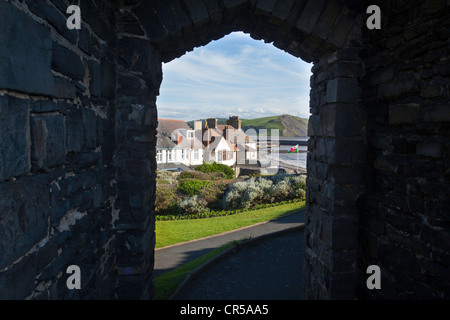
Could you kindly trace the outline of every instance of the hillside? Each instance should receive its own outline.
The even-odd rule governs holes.
[[[268,129],[268,133],[270,136],[270,129],[278,129],[280,133],[280,136],[307,136],[308,120],[303,118],[298,117],[289,115],[282,115],[278,116],[266,117],[261,118],[251,119],[241,119],[242,123],[242,128],[245,132],[249,129],[253,129],[257,130],[262,129]],[[218,124],[226,124],[227,118],[218,118]],[[192,128],[194,121],[190,121],[186,123]],[[205,124],[206,119],[199,119]]]
[[[280,116],[266,117],[262,118],[252,119],[242,119],[242,129],[245,131],[252,128],[256,130],[263,129],[276,129],[280,130],[280,136],[307,136],[308,120],[294,116],[288,115],[282,115]],[[270,134],[270,131],[267,133]]]

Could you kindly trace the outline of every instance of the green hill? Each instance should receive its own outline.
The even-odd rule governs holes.
[[[241,125],[243,130],[246,131],[249,129],[254,129],[258,131],[260,129],[267,129],[270,136],[270,129],[278,129],[281,136],[307,136],[308,120],[303,118],[298,117],[284,114],[286,115],[275,116],[252,119],[241,119],[242,123]],[[227,118],[218,118],[218,124],[226,124]],[[192,128],[194,121],[190,121],[186,123]],[[200,119],[203,123],[204,124],[206,120],[204,119]]]

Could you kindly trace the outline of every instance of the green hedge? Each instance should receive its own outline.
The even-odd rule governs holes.
[[[292,199],[294,200],[281,201],[281,202],[265,204],[257,205],[249,209],[226,210],[214,211],[207,210],[201,213],[196,214],[184,215],[156,215],[156,220],[159,221],[180,220],[195,219],[199,219],[224,216],[231,215],[241,212],[244,212],[256,210],[265,208],[274,207],[290,203],[301,202],[305,200],[299,199]]]
[[[211,163],[212,164],[204,163],[196,167],[195,170],[198,171],[206,173],[215,172],[220,172],[224,173],[227,179],[233,179],[235,174],[234,170],[230,167],[224,164],[219,164],[215,162]]]
[[[211,184],[211,182],[206,180],[201,180],[189,179],[191,180],[186,180],[182,182],[179,186],[179,190],[188,195],[192,196],[200,194],[201,191],[206,187]]]

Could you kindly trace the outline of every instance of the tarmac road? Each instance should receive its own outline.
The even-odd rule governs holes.
[[[268,238],[261,242],[247,245],[235,252],[213,263],[185,285],[181,289],[173,299],[178,300],[302,300],[303,268],[303,231],[296,229],[296,231],[287,232]]]

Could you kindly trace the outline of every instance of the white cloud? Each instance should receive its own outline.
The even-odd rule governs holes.
[[[161,88],[161,93],[157,103],[160,116],[189,120],[207,117],[226,117],[230,115],[238,115],[244,118],[252,118],[264,115],[275,115],[285,113],[305,116],[309,115],[309,84],[311,64],[307,64],[270,45],[252,39],[243,33],[233,33],[219,41],[214,41],[205,47],[198,48],[178,59],[163,65],[163,82]]]

